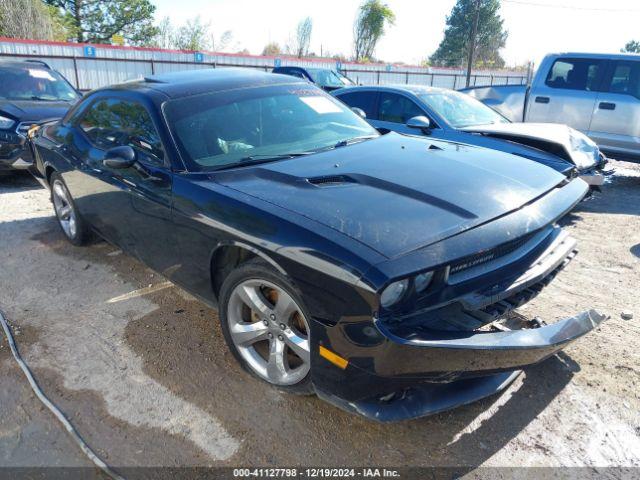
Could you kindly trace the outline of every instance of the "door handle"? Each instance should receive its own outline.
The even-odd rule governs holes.
[[[548,97],[542,96],[538,96],[534,99],[536,103],[547,104],[550,102],[550,98]]]
[[[599,109],[606,110],[615,110],[616,106],[616,104],[614,103],[606,102],[602,102],[600,103],[599,104]]]

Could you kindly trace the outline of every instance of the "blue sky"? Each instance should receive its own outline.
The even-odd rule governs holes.
[[[635,38],[640,41],[640,2],[635,0],[504,0],[500,10],[510,37],[502,54],[509,64],[522,64],[529,60],[539,62],[544,54],[551,51],[579,51],[616,52],[628,41]],[[322,45],[323,52],[351,54],[353,23],[360,0],[153,0],[157,7],[156,18],[170,17],[177,24],[197,15],[211,24],[212,31],[218,36],[228,29],[233,32],[236,46],[240,49],[246,48],[252,53],[259,53],[269,40],[284,44],[292,33],[300,19],[310,15],[314,22],[311,50],[319,53]],[[418,63],[433,52],[442,38],[446,17],[456,0],[386,0],[397,16],[396,24],[381,41],[376,52],[377,56],[386,61],[403,61],[409,63]]]

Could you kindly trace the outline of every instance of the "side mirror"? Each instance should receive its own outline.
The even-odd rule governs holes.
[[[361,109],[357,107],[352,107],[351,110],[359,116],[364,119],[366,119],[366,113]]]
[[[422,132],[426,132],[431,129],[430,121],[427,117],[423,116],[416,116],[409,119],[406,123],[407,127],[421,130]]]
[[[129,146],[119,146],[111,148],[107,151],[103,160],[103,164],[108,167],[116,169],[123,169],[132,167],[136,161],[136,152]]]

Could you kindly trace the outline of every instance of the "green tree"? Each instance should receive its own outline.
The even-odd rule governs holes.
[[[623,53],[640,53],[640,41],[630,40],[624,47],[621,51]]]
[[[181,50],[199,51],[208,49],[210,44],[209,42],[210,38],[209,32],[210,28],[210,23],[203,23],[198,15],[194,18],[187,21],[186,24],[177,29],[174,40],[174,46]]]
[[[429,57],[429,62],[433,65],[451,67],[462,67],[468,59],[470,34],[474,20],[476,0],[458,0],[447,18],[444,37],[436,51]],[[500,49],[505,46],[508,34],[503,25],[503,19],[499,16],[500,0],[479,0],[479,16],[474,58],[474,67],[503,67],[505,63],[500,54]]]
[[[62,33],[64,29],[64,25],[62,19],[55,11],[50,9],[39,0],[0,0],[0,36],[15,38],[46,40],[54,40],[65,39]]]
[[[157,48],[168,49],[174,48],[175,29],[171,23],[169,17],[164,17],[157,26],[157,29],[155,37],[152,40],[149,45]]]
[[[70,27],[69,39],[80,42],[101,43],[109,43],[114,34],[123,35],[129,45],[148,45],[157,34],[157,28],[153,24],[153,15],[156,7],[147,0],[44,0],[45,3],[57,9]]]
[[[395,25],[395,14],[386,4],[382,4],[380,0],[367,0],[360,6],[357,18],[354,24],[354,55],[356,61],[360,61],[372,59],[377,44],[384,34],[386,25]]]
[[[177,49],[195,51],[213,50],[214,51],[224,51],[228,49],[239,49],[238,43],[234,41],[233,31],[226,31],[218,38],[214,35],[210,33],[210,22],[203,23],[200,17],[197,16],[188,20],[184,25],[177,27],[173,25],[168,17],[164,17],[157,26],[157,32],[154,38],[150,40],[149,46],[167,49]]]

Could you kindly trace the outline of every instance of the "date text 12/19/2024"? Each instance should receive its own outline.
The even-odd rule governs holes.
[[[239,478],[332,478],[336,479],[349,478],[400,478],[400,474],[398,470],[393,469],[365,467],[366,468],[304,468],[300,469],[294,468],[237,468],[233,470],[233,478]]]

